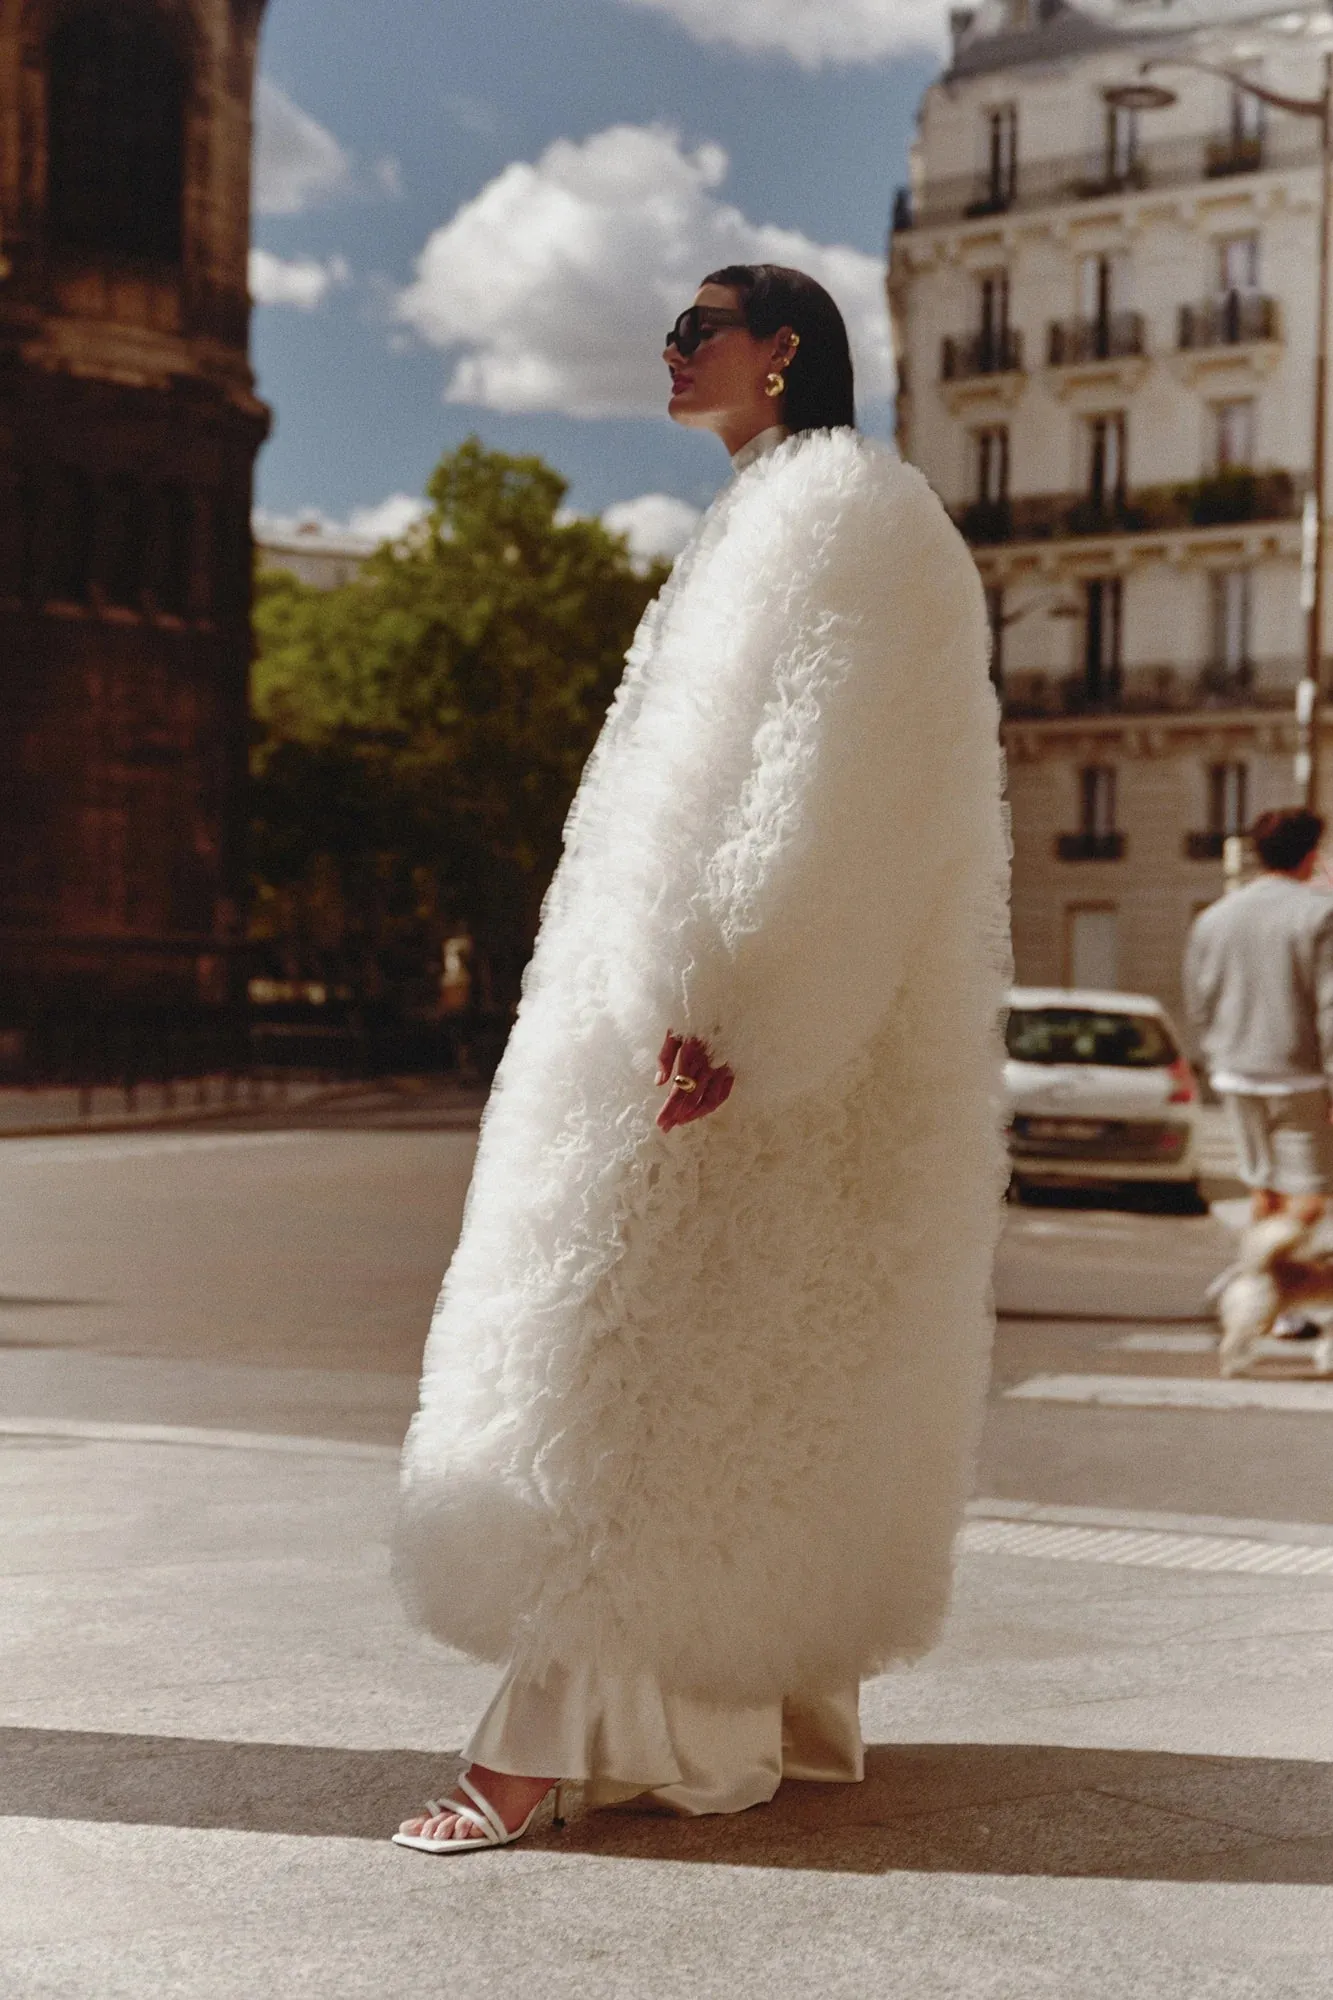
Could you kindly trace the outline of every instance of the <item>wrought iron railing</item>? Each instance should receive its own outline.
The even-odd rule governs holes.
[[[987,170],[929,180],[921,190],[898,189],[894,199],[893,233],[981,216],[1103,197],[1273,169],[1316,166],[1320,141],[1305,120],[1278,114],[1270,120],[1262,136],[1202,135],[1142,144],[1132,160],[1111,165],[1102,152],[1019,160],[1014,174],[994,177]]]
[[[1257,341],[1275,340],[1278,336],[1277,300],[1269,296],[1233,290],[1211,300],[1183,305],[1180,309],[1178,323],[1178,346],[1182,351]]]
[[[1080,832],[1056,835],[1056,853],[1058,859],[1068,862],[1091,861],[1118,861],[1124,858],[1127,843],[1125,834],[1121,831],[1101,832]]]
[[[1162,715],[1239,708],[1273,711],[1291,710],[1304,663],[1292,657],[1266,658],[1235,669],[1213,665],[1153,663],[1099,671],[1094,681],[1085,669],[1066,674],[1010,667],[1004,671],[1002,695],[1005,717],[1011,721],[1038,720],[1090,715]]]
[[[1024,541],[1138,533],[1256,521],[1292,519],[1298,515],[1300,497],[1296,480],[1284,470],[1262,472],[1237,469],[1186,482],[1144,487],[1098,496],[1082,493],[1042,494],[968,503],[954,515],[965,537],[978,546]]]
[[[1050,366],[1058,367],[1085,364],[1091,361],[1136,357],[1145,354],[1145,333],[1143,317],[1139,312],[1121,311],[1090,318],[1080,318],[1048,324],[1047,357]]]
[[[1022,334],[1016,330],[1005,327],[964,336],[945,336],[941,345],[941,377],[945,382],[1023,370]]]

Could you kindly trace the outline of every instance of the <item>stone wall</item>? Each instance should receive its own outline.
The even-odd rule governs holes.
[[[247,349],[251,88],[261,0],[124,0],[62,7],[0,0],[0,239],[9,273],[0,280],[0,674],[8,723],[0,744],[0,991],[8,1011],[129,1004],[212,1004],[226,998],[243,905],[252,465],[268,421],[254,390]],[[159,35],[183,78],[179,255],[130,255],[94,220],[81,232],[50,220],[49,37],[73,21],[96,49],[98,35]],[[113,139],[104,171],[116,173],[115,104],[104,107]],[[143,171],[127,150],[122,171]]]

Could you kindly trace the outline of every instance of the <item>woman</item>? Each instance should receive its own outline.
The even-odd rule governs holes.
[[[771,1797],[781,1778],[859,1779],[858,1680],[929,1645],[947,1604],[951,1545],[965,1494],[989,1342],[988,1283],[1001,1190],[996,1023],[1006,976],[1006,852],[982,590],[963,544],[919,473],[855,435],[847,333],[832,299],[798,271],[750,265],[714,272],[667,338],[673,418],[721,437],[735,471],[643,624],[575,804],[516,1023],[487,1111],[465,1223],[431,1332],[419,1411],[406,1448],[397,1573],[414,1617],[441,1640],[510,1671],[472,1741],[460,1792],[404,1823],[400,1843],[441,1853],[517,1839],[556,1780],[580,1780],[594,1805],[645,1793],[683,1813],[737,1810]]]

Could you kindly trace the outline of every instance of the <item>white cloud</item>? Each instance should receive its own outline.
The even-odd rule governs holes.
[[[783,53],[811,70],[824,63],[871,62],[909,50],[941,50],[945,47],[947,9],[941,0],[624,0],[626,4],[666,14],[702,42],[729,44],[753,53]]]
[[[672,496],[660,493],[651,493],[614,504],[606,509],[601,518],[607,529],[626,538],[632,556],[637,563],[646,563],[656,558],[673,558],[680,553],[700,518],[700,510]]]
[[[377,545],[386,541],[399,541],[428,511],[428,503],[420,497],[396,493],[373,505],[353,509],[347,523],[348,531]]]
[[[372,170],[372,177],[375,188],[385,199],[394,200],[402,199],[406,193],[402,165],[396,156],[385,155],[375,161]]]
[[[497,133],[499,124],[498,116],[494,108],[487,102],[464,94],[454,94],[445,99],[446,106],[454,120],[461,128],[479,137],[492,137]]]
[[[352,275],[345,258],[336,255],[325,261],[309,257],[285,260],[264,249],[254,248],[249,252],[249,281],[252,298],[259,305],[291,307],[309,312],[319,306],[333,287],[348,284]]]
[[[289,216],[303,213],[330,197],[350,191],[352,180],[352,159],[331,132],[293,102],[272,80],[261,77],[256,91],[254,189],[256,212],[262,215]]]
[[[718,195],[730,162],[721,146],[706,143],[691,151],[667,128],[618,126],[579,142],[557,140],[536,163],[513,162],[429,238],[418,260],[415,281],[398,296],[397,314],[427,341],[453,355],[446,399],[511,412],[552,411],[591,417],[658,413],[665,407],[664,332],[708,270],[733,262],[770,261],[800,267],[828,287],[847,317],[863,400],[880,400],[892,392],[893,374],[881,261],[849,247],[819,245],[797,231],[752,222]]]
[[[314,508],[291,516],[260,509],[255,509],[252,528],[259,540],[284,542],[299,538],[317,547],[320,542],[359,545],[369,549],[388,541],[399,541],[428,512],[428,503],[419,497],[397,492],[374,504],[354,508],[343,521]]]

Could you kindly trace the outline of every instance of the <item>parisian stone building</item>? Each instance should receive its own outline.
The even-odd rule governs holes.
[[[0,681],[0,1008],[18,1020],[49,1009],[211,1005],[225,1000],[239,977],[253,462],[268,425],[248,364],[248,255],[252,85],[263,0],[0,0]]]
[[[972,544],[991,602],[996,677],[1002,688],[1015,839],[1015,949],[1020,980],[1146,990],[1178,1008],[1182,944],[1193,913],[1223,891],[1223,845],[1263,808],[1294,799],[1295,686],[1303,671],[1302,506],[1311,478],[1319,191],[1317,122],[1265,106],[1216,75],[1180,66],[1151,72],[1173,101],[1135,111],[1106,94],[1140,81],[1142,60],[1190,54],[1292,95],[1317,96],[1323,62],[1304,14],[1265,15],[1229,0],[1103,0],[1094,18],[1057,0],[987,0],[977,11],[954,13],[952,61],[922,101],[911,185],[896,200],[889,283],[901,365],[899,441],[944,497]],[[1328,802],[1333,769],[1321,764],[1321,797]]]

